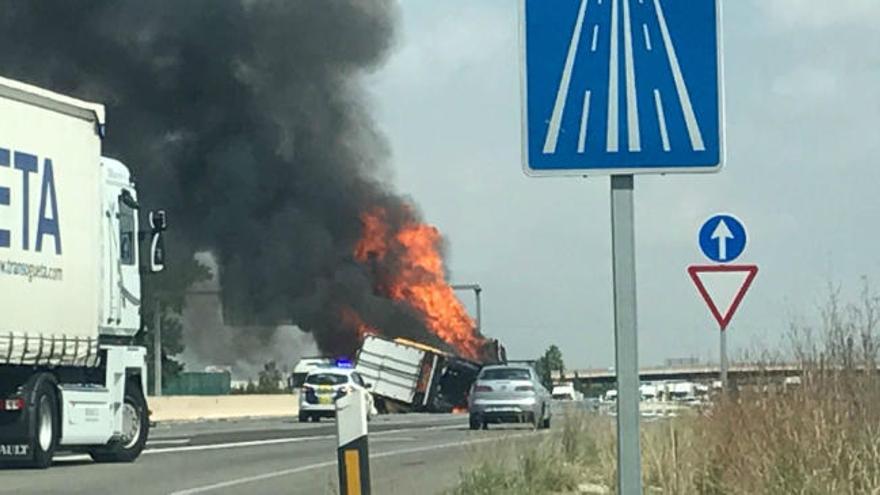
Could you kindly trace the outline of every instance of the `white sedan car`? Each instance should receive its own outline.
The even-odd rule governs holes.
[[[301,423],[311,420],[317,422],[323,417],[335,417],[335,400],[357,389],[362,390],[367,398],[368,419],[376,414],[373,398],[368,389],[371,388],[364,381],[360,374],[352,368],[340,367],[326,367],[312,370],[306,377],[299,398],[299,411],[298,418]]]

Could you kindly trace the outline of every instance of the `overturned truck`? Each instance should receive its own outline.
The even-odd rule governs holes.
[[[454,409],[466,407],[468,394],[481,368],[485,364],[465,359],[446,351],[417,342],[401,338],[390,339],[374,335],[367,335],[358,353],[356,367],[368,385],[375,399],[376,406],[380,413],[409,412],[448,412]],[[503,347],[493,341],[494,352],[491,362],[501,362],[504,358]]]

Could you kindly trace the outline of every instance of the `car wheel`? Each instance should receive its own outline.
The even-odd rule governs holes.
[[[149,431],[149,422],[145,398],[137,381],[131,380],[126,383],[125,389],[122,414],[123,418],[122,438],[107,445],[89,450],[89,454],[95,462],[116,463],[129,463],[135,461],[145,447]]]
[[[308,414],[304,412],[300,412],[298,415],[298,421],[302,423],[304,422],[308,422],[309,420],[310,419]]]
[[[477,430],[481,428],[482,424],[481,420],[480,419],[477,415],[471,414],[469,417],[469,429],[472,430]]]

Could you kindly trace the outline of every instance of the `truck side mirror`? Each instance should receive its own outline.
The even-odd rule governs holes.
[[[149,254],[150,258],[149,268],[151,273],[157,273],[163,271],[164,267],[165,253],[163,236],[161,231],[154,231],[151,238]]]
[[[166,214],[164,210],[154,210],[149,212],[149,222],[152,232],[164,232],[167,228],[167,221]]]

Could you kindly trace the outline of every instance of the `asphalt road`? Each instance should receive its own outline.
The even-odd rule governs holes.
[[[59,453],[53,467],[44,471],[0,470],[0,494],[93,494],[113,493],[136,494],[332,494],[337,493],[335,424],[327,419],[319,424],[299,424],[294,418],[272,420],[221,421],[159,425],[152,430],[148,447],[134,464],[95,464],[86,456]],[[371,472],[373,493],[390,494],[438,493],[456,484],[460,470],[472,464],[476,453],[503,439],[542,434],[520,426],[496,427],[487,431],[469,431],[465,415],[402,415],[377,417],[370,425]]]

